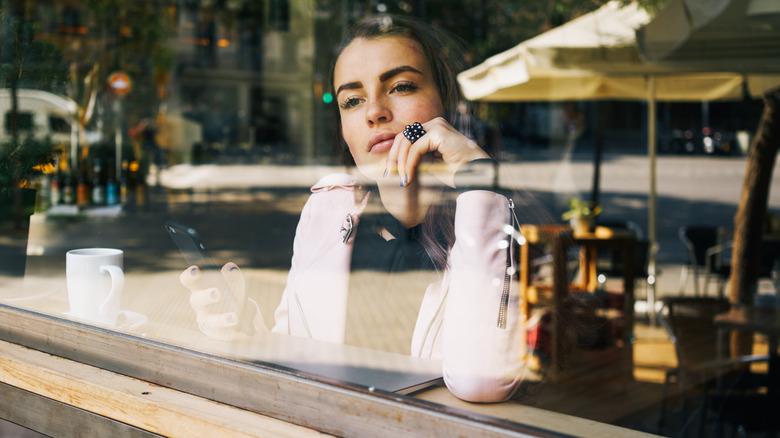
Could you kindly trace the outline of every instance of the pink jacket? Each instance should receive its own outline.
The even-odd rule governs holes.
[[[514,273],[517,265],[509,242],[516,237],[510,200],[500,194],[480,190],[466,192],[458,196],[455,220],[455,243],[449,254],[449,267],[438,281],[428,286],[419,311],[411,346],[412,355],[443,360],[443,379],[451,392],[461,399],[478,402],[495,402],[505,400],[512,395],[524,378],[524,323],[519,320],[519,298]],[[275,325],[272,331],[340,343],[344,340],[351,255],[354,233],[344,242],[349,214],[354,227],[358,226],[365,203],[357,204],[354,195],[355,180],[348,174],[334,174],[324,178],[311,188],[312,194],[303,209],[295,235],[291,268],[281,302],[275,312]]]

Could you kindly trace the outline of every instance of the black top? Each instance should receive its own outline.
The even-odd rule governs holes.
[[[425,250],[421,242],[422,236],[422,226],[418,225],[411,228],[404,227],[397,219],[384,209],[377,194],[374,190],[368,202],[378,207],[379,212],[363,214],[356,229],[351,265],[351,271],[362,270],[372,270],[384,272],[398,272],[419,269],[429,270],[434,268],[433,262]]]

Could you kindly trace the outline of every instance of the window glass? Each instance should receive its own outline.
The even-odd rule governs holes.
[[[748,68],[675,63],[647,67],[633,32],[662,15],[663,0],[644,6],[578,1],[540,5],[500,2],[277,0],[273,1],[49,1],[4,2],[0,23],[0,103],[2,178],[0,188],[0,303],[70,321],[252,363],[282,367],[359,388],[372,387],[523,423],[514,406],[532,406],[651,433],[672,434],[688,423],[672,385],[663,384],[679,365],[667,299],[682,296],[729,297],[746,305],[778,305],[776,239],[780,229],[780,181],[749,154],[761,144],[762,94],[780,83],[771,56]],[[455,39],[427,55],[418,44],[380,45],[416,37],[363,37],[362,43],[339,47],[355,22],[377,14],[419,18]],[[631,23],[629,44],[607,43],[584,50],[585,38],[555,29],[583,22],[597,12],[603,23]],[[393,118],[403,125],[421,122],[428,134],[418,170],[407,174],[385,154],[377,159],[371,148],[412,149]],[[762,248],[751,293],[737,293],[728,278],[747,241]],[[754,210],[761,237],[748,236],[738,218],[747,183],[750,193],[764,194],[767,208]],[[456,55],[460,65],[451,64],[465,95],[462,103],[449,101],[436,74]],[[709,245],[697,253],[685,233],[696,226],[711,232]],[[743,348],[761,354],[774,344],[759,330]],[[581,233],[576,226],[580,215],[590,220]],[[503,405],[465,404],[460,400],[499,402]],[[407,104],[427,90],[437,95]],[[693,54],[710,53],[706,40]],[[559,45],[541,47],[542,35]],[[462,377],[473,386],[458,393]],[[527,81],[497,86],[527,74]],[[753,184],[745,175],[766,176]]]

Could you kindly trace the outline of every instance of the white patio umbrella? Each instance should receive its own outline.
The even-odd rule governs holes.
[[[741,99],[748,93],[755,95],[780,84],[780,75],[752,75],[720,69],[711,71],[698,66],[680,66],[650,63],[643,60],[637,42],[637,30],[649,23],[652,17],[635,3],[620,7],[619,2],[613,1],[598,9],[509,49],[460,74],[458,78],[467,99],[485,101],[548,101],[608,99],[643,100],[648,101],[648,149],[650,168],[649,204],[648,213],[648,237],[651,249],[648,268],[651,275],[655,275],[656,230],[655,101],[708,101],[722,99]],[[654,290],[648,297],[648,308],[653,311]]]
[[[777,75],[780,70],[780,0],[704,0],[692,1],[672,0],[652,20],[638,30],[637,37],[639,48],[645,60],[679,68],[694,69],[702,71],[724,71],[748,74],[757,78],[762,74]]]
[[[762,80],[768,89],[767,99],[774,100],[778,90],[776,78],[780,75],[780,0],[673,0],[650,22],[637,32],[638,43],[645,59],[674,67],[699,70],[739,72],[749,79]],[[754,267],[759,263],[759,248],[762,240],[761,231],[754,224],[763,217],[766,205],[765,193],[772,173],[774,161],[767,158],[776,156],[776,145],[772,143],[776,135],[777,115],[772,121],[763,118],[748,163],[741,200],[737,214],[732,256],[731,285],[731,298],[740,301],[751,301],[756,291],[758,274]],[[750,343],[746,339],[734,338],[739,349],[748,350]],[[765,110],[764,117],[770,117],[774,112]]]
[[[460,74],[459,80],[467,99],[487,101],[550,101],[604,99],[648,99],[649,77],[655,77],[656,89],[653,98],[666,101],[704,101],[722,99],[739,99],[744,96],[745,88],[753,95],[759,94],[776,82],[776,78],[754,75],[746,77],[738,70],[710,69],[699,66],[680,66],[645,62],[637,42],[636,31],[651,22],[651,17],[634,3],[622,7],[615,0],[592,12],[513,47]]]

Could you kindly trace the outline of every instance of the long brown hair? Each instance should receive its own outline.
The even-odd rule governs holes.
[[[373,39],[387,37],[405,38],[415,42],[419,47],[430,68],[443,106],[445,119],[463,135],[472,136],[471,116],[457,80],[457,74],[465,69],[466,53],[465,46],[461,40],[445,31],[419,19],[407,16],[375,15],[364,18],[356,23],[341,44],[330,70],[330,83],[333,88],[335,62],[347,46],[356,39]],[[423,221],[421,242],[436,268],[441,270],[447,268],[447,257],[449,249],[454,243],[454,196],[442,196],[441,203],[431,205]],[[341,118],[338,114],[337,141],[343,164],[354,165],[354,161],[343,138],[341,124]]]
[[[457,37],[420,19],[407,16],[381,15],[374,15],[363,18],[353,25],[350,31],[341,43],[330,69],[330,84],[335,90],[334,75],[336,61],[349,44],[356,39],[373,39],[385,37],[405,38],[414,41],[419,47],[430,68],[445,112],[444,118],[454,127],[467,136],[472,136],[471,119],[466,101],[463,96],[457,80],[457,74],[466,68],[466,55],[465,44]],[[337,142],[344,164],[355,164],[342,137],[340,115],[337,111]]]

